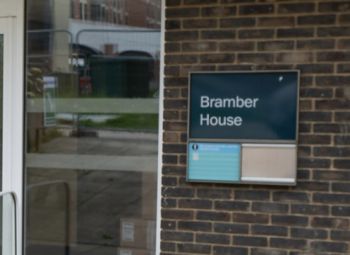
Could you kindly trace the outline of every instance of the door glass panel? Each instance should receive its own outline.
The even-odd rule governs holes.
[[[26,235],[26,255],[83,254],[121,254],[155,254],[155,235],[157,176],[158,116],[160,38],[160,0],[139,1],[119,0],[96,0],[92,1],[76,0],[27,0],[27,116],[26,191],[27,210]]]

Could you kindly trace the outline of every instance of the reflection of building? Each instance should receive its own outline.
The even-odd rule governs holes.
[[[131,1],[121,0],[72,0],[71,9],[71,18],[73,19],[116,24],[150,28],[160,28],[160,10],[161,0],[135,0]]]
[[[81,45],[94,51],[111,55],[115,55],[129,51],[146,53],[157,59],[160,46],[159,41],[160,33],[157,31],[149,31],[155,28],[159,28],[160,20],[160,0],[135,0],[131,1],[121,0],[72,0],[68,1],[54,0],[37,0],[28,2],[29,17],[28,28],[29,43],[28,48],[31,53],[29,57],[29,65],[51,70],[52,72],[69,73],[73,71],[72,66],[67,63],[73,63],[72,56],[74,53],[73,45]],[[52,9],[51,17],[43,10]],[[135,32],[130,33],[131,29]]]

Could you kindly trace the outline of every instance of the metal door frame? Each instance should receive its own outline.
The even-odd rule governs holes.
[[[24,142],[23,138],[24,126],[23,109],[24,111],[24,0],[0,0],[0,33],[4,35],[3,68],[3,136],[2,169],[3,173],[2,184],[2,192],[11,192],[16,198],[16,206],[17,210],[16,215],[16,246],[17,254],[22,254],[23,216],[23,154]]]

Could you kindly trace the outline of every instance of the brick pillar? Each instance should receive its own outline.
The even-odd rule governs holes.
[[[162,213],[161,254],[283,255],[350,254],[350,110],[350,4],[349,0],[277,1],[239,0],[166,0],[164,119],[164,139],[162,179]],[[186,165],[187,99],[188,72],[195,71],[276,70],[301,69],[300,92],[300,114],[298,157],[298,182],[296,187],[246,185],[192,184],[185,181]]]

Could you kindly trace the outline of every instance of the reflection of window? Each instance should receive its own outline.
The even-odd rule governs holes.
[[[87,20],[88,18],[88,7],[87,0],[79,0],[80,2],[80,19],[83,20]]]
[[[100,9],[101,17],[101,21],[108,22],[108,10],[107,6],[103,4],[104,5],[101,5]]]
[[[74,20],[75,16],[75,4],[73,0],[71,2],[71,8],[70,6],[71,14],[71,18],[73,18]]]
[[[113,4],[114,7],[113,12],[113,22],[119,24],[126,24],[126,21],[125,16],[127,15],[125,5],[126,7],[125,0],[116,0]]]
[[[87,18],[87,2],[83,0],[71,0],[71,10],[70,8],[71,14],[71,18],[75,19],[79,19],[84,20]]]
[[[99,5],[93,4],[90,6],[91,10],[91,20],[95,21],[99,21],[100,19],[100,10]]]
[[[86,19],[84,17],[84,4],[82,3],[79,4],[80,10],[80,19],[82,20]]]

